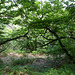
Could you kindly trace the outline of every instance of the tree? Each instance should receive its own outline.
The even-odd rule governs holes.
[[[74,36],[75,30],[75,19],[74,15],[75,11],[71,11],[75,8],[74,4],[72,4],[66,8],[63,5],[63,3],[67,4],[67,1],[66,3],[61,0],[60,2],[59,0],[53,1],[49,0],[49,2],[41,3],[43,2],[38,2],[34,0],[15,0],[17,1],[13,0],[14,1],[9,0],[7,1],[5,0],[0,2],[1,6],[0,5],[1,11],[0,9],[1,13],[0,14],[1,18],[0,20],[2,24],[6,25],[13,24],[11,25],[16,25],[20,26],[20,29],[16,29],[13,31],[12,29],[12,34],[11,32],[10,37],[7,37],[4,41],[0,42],[0,45],[2,45],[10,41],[15,40],[19,38],[24,37],[29,38],[27,39],[32,40],[29,42],[32,44],[32,42],[31,42],[33,39],[30,39],[33,38],[37,38],[38,39],[36,44],[41,46],[37,46],[39,47],[47,46],[54,45],[52,46],[56,45],[56,46],[60,45],[62,49],[62,52],[66,53],[66,55],[71,59],[69,60],[73,60],[74,59],[74,55],[73,55],[71,50],[67,49],[68,46],[63,45],[64,41],[74,41],[75,43],[75,34]],[[64,43],[67,44],[67,42]],[[33,48],[34,50],[34,45]],[[30,36],[32,37],[30,38]],[[41,39],[41,41],[39,40]],[[40,39],[39,38],[40,36]],[[38,43],[40,44],[37,44]]]

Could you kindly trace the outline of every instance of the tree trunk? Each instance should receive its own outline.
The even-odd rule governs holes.
[[[54,36],[58,39],[60,45],[64,51],[71,61],[73,61],[74,65],[75,63],[73,60],[73,56],[70,55],[65,47],[62,43],[58,35],[54,32],[48,28],[46,29],[49,30],[52,34],[53,32]]]

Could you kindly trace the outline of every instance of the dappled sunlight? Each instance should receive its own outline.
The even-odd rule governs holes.
[[[7,56],[2,55],[1,57],[0,55],[0,57],[3,61],[5,63],[11,64],[9,63],[13,61],[11,60],[14,59],[16,60],[22,58],[29,58],[31,59],[36,58],[34,59],[39,58],[47,59],[47,57],[44,53],[43,55],[38,54],[26,53],[25,57],[22,53],[10,52],[9,52]]]
[[[19,54],[14,52],[10,52],[9,54],[8,52],[8,56],[20,57],[23,57],[23,54]]]
[[[26,56],[29,58],[46,58],[48,57],[44,54],[40,55],[41,54],[38,54],[26,53]]]
[[[10,64],[11,61],[12,63],[12,59],[18,60],[16,59],[19,59],[21,57],[23,57],[23,54],[19,54],[14,52],[9,52],[7,56],[5,57],[4,55],[0,57],[3,61],[5,63]]]

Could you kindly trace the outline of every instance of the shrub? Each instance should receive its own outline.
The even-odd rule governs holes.
[[[31,71],[29,71],[28,74],[31,75],[43,75],[43,73]]]
[[[45,74],[46,75],[74,75],[75,73],[75,65],[73,64],[67,64],[69,65],[64,65],[64,67],[63,68],[55,69],[51,68],[48,73],[47,71]]]
[[[18,65],[22,66],[27,64],[30,63],[30,65],[33,61],[33,59],[24,58],[20,58],[16,60],[13,60],[12,64],[15,66]]]
[[[1,58],[0,61],[0,67],[3,63],[3,62]]]
[[[32,54],[37,54],[39,52],[35,51],[32,51]]]

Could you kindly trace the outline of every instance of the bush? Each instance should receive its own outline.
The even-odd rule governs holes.
[[[43,73],[31,71],[29,71],[28,74],[31,75],[43,75]]]
[[[37,51],[32,51],[32,54],[37,54],[39,52]]]
[[[0,61],[0,67],[3,63],[3,62],[1,58]]]
[[[45,74],[46,75],[74,75],[75,73],[75,65],[73,64],[67,64],[69,65],[64,65],[64,67],[63,68],[55,69],[51,68],[48,73],[47,71]]]
[[[20,58],[16,60],[13,60],[12,65],[17,66],[15,65],[20,65],[21,66],[25,65],[29,63],[31,64],[33,61],[33,59],[24,58]]]

